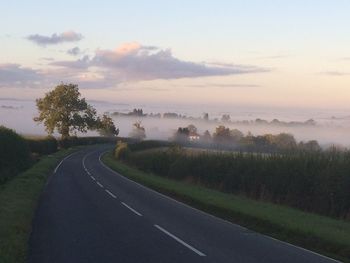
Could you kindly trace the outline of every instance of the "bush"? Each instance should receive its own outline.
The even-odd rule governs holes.
[[[58,149],[58,143],[56,139],[54,137],[50,136],[49,137],[41,139],[30,139],[32,138],[26,139],[28,145],[31,152],[34,153],[41,155],[47,154],[51,154],[57,151]]]
[[[31,164],[30,152],[27,144],[24,138],[23,138],[14,131],[3,126],[0,126],[0,185],[6,181],[10,178],[16,175],[20,172],[29,167]]]
[[[74,146],[83,145],[89,145],[105,143],[115,143],[117,139],[118,138],[112,137],[80,137],[72,136],[67,138],[59,140],[58,143],[59,147],[62,148],[69,148]]]
[[[163,147],[167,147],[171,145],[171,143],[166,141],[149,140],[145,140],[145,141],[136,142],[129,145],[130,150],[133,151],[137,151],[150,149],[155,148]]]
[[[130,153],[130,149],[128,148],[128,144],[124,142],[118,141],[114,152],[114,155],[116,159],[124,160],[127,159]]]

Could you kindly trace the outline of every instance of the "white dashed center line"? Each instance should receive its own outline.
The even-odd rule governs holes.
[[[95,177],[91,176],[90,177],[91,179],[95,181],[96,181]]]
[[[98,186],[100,186],[101,188],[105,188],[104,187],[101,183],[97,182],[96,182]]]
[[[174,239],[178,242],[184,246],[188,248],[200,256],[206,256],[205,254],[188,244],[179,238],[169,232],[163,228],[158,225],[154,225],[155,227],[167,235]]]
[[[121,201],[122,205],[123,205],[133,212],[134,213],[139,216],[142,216],[142,214],[138,212],[134,209],[127,205],[126,203],[122,202]]]
[[[111,197],[116,198],[116,196],[108,190],[107,189],[105,190]]]

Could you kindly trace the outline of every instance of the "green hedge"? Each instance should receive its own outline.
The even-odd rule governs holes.
[[[166,151],[159,151],[133,152],[127,156],[127,162],[144,171],[179,180],[190,181],[214,189],[229,193],[240,194],[253,199],[266,201],[291,206],[302,210],[339,218],[350,219],[350,152],[328,152],[308,153],[298,152],[289,155],[273,154],[218,153],[206,152],[194,155],[180,149],[171,148]]]
[[[135,151],[145,150],[155,148],[164,147],[168,147],[173,145],[175,143],[173,143],[166,141],[150,140],[147,140],[143,141],[135,143],[129,142],[129,146],[130,150]]]
[[[89,145],[105,143],[116,143],[117,139],[117,137],[79,137],[74,136],[64,139],[58,141],[59,148],[69,148],[74,146],[83,145]]]
[[[19,135],[14,131],[3,126],[0,126],[0,185],[6,181],[20,172],[24,170],[30,166],[32,162],[29,148],[24,138]]]
[[[48,137],[46,138],[36,139],[26,138],[27,143],[31,152],[34,153],[36,153],[40,155],[47,154],[51,154],[57,151],[58,149],[58,144],[57,140],[53,137]]]

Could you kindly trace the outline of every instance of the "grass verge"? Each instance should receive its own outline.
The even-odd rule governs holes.
[[[43,157],[40,161],[24,172],[15,177],[11,180],[0,187],[0,263],[21,263],[26,261],[28,240],[31,229],[31,224],[38,199],[50,173],[62,158],[77,150],[76,149],[61,150],[51,155]]]
[[[107,153],[102,157],[103,162],[111,168],[123,175],[142,184],[209,213],[249,228],[256,231],[303,247],[345,262],[350,262],[350,222],[326,217],[301,211],[287,207],[269,203],[256,201],[239,196],[220,192],[203,187],[158,176],[141,171],[114,159],[111,153]]]

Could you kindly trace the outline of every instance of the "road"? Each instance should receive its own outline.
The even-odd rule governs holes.
[[[337,261],[254,232],[197,210],[138,184],[109,169],[102,164],[99,158],[107,147],[98,146],[84,149],[65,158],[50,177],[39,202],[33,224],[33,229],[29,243],[28,262],[33,263],[105,262],[148,262],[153,263],[164,262],[235,262],[254,263],[261,262],[272,263],[307,262],[328,263]]]

